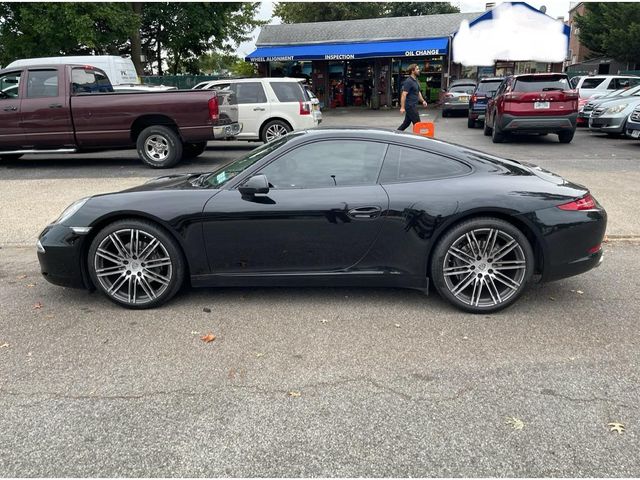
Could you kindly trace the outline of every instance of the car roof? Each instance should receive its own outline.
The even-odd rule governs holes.
[[[504,77],[486,77],[479,80],[479,83],[490,82],[500,82],[504,80]]]
[[[233,82],[253,82],[258,81],[281,82],[301,82],[306,80],[302,78],[284,77],[271,78],[273,77],[247,77],[245,78],[233,78],[213,80],[209,83],[215,84],[220,82],[224,83]]]

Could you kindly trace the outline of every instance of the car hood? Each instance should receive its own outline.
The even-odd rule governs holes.
[[[176,174],[162,176],[151,179],[141,185],[124,190],[122,192],[139,192],[148,191],[171,190],[187,190],[202,189],[203,187],[198,185],[196,181],[201,175],[208,174],[211,172],[200,172],[196,173]]]
[[[632,104],[630,103],[636,104],[640,103],[640,96],[628,96],[626,97],[617,97],[594,102],[594,105],[599,106],[604,106],[609,107],[627,103]]]

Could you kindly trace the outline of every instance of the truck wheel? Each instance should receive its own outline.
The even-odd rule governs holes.
[[[280,120],[272,120],[265,124],[262,129],[261,134],[261,140],[265,143],[270,142],[287,134],[292,131],[292,128],[286,123]]]
[[[161,126],[151,126],[144,129],[139,136],[137,140],[137,151],[140,158],[145,164],[153,168],[167,168],[172,167],[178,163],[182,156],[183,146],[181,141],[177,133],[169,127]]]
[[[574,136],[574,132],[572,131],[568,131],[564,132],[559,132],[558,135],[560,144],[561,143],[570,143],[572,140]]]
[[[207,146],[207,142],[189,143],[183,143],[183,154],[182,159],[190,159],[195,158],[202,154],[205,150]]]
[[[0,160],[5,161],[12,161],[20,159],[23,155],[24,154],[3,154],[5,155],[0,155]]]

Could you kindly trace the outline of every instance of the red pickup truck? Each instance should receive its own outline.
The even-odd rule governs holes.
[[[194,158],[204,151],[208,140],[235,136],[241,131],[234,93],[199,90],[133,93],[115,93],[106,74],[98,68],[78,65],[53,65],[47,66],[18,67],[0,71],[0,158],[18,158],[24,154],[39,154],[89,152],[128,148],[136,148],[140,159],[147,165],[154,168],[174,167],[182,158]]]

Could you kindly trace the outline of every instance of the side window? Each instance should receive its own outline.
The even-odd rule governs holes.
[[[48,70],[32,70],[28,72],[27,91],[27,98],[37,98],[58,97],[58,70],[50,69]]]
[[[14,99],[19,97],[19,87],[21,75],[21,72],[13,72],[9,73],[6,73],[0,76],[0,100],[10,99]]]
[[[279,101],[282,102],[293,102],[306,101],[306,99],[302,85],[298,82],[270,82],[270,85]]]
[[[206,89],[215,90],[226,90],[230,88],[230,84],[228,83],[224,83],[226,84],[216,84],[209,87]]]
[[[580,88],[585,89],[591,89],[596,88],[601,84],[603,83],[604,79],[602,78],[588,78],[583,81],[583,82]]]
[[[100,93],[114,92],[109,80],[106,76],[97,70],[80,68],[74,68],[72,71],[72,90],[73,94]]]
[[[380,183],[394,183],[436,179],[457,176],[465,174],[471,171],[470,167],[461,162],[420,150],[402,146],[391,145],[386,156],[380,178]]]
[[[237,99],[237,103],[240,104],[266,103],[267,101],[262,84],[259,82],[240,82],[232,85],[232,89],[235,91]]]
[[[371,185],[376,184],[382,163],[386,147],[384,143],[355,140],[329,140],[307,144],[285,154],[264,168],[262,172],[273,186],[280,189],[293,188],[332,188],[346,186]]]

